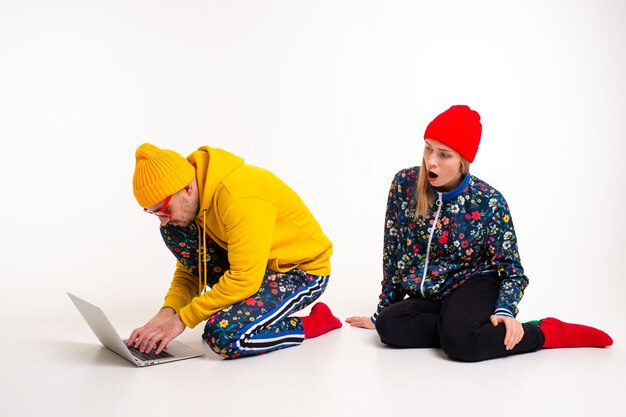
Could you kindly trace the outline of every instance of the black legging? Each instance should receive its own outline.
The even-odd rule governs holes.
[[[537,326],[523,323],[524,335],[521,341],[510,351],[506,350],[504,343],[506,329],[502,323],[495,327],[489,322],[500,290],[500,283],[496,275],[480,275],[469,280],[438,302],[429,301],[421,298],[409,298],[388,306],[379,313],[376,323],[376,329],[383,343],[396,347],[409,348],[442,348],[450,358],[461,361],[474,362],[514,354],[532,352],[541,348],[544,343],[544,334]]]

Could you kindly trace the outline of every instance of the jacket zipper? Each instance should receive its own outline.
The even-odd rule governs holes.
[[[424,285],[429,264],[429,257],[431,245],[432,240],[438,219],[441,210],[442,202],[442,195],[444,194],[438,192],[438,198],[436,204],[438,207],[433,224],[430,231],[426,255],[426,259],[423,272],[422,279],[420,285],[420,291],[423,299],[425,298],[424,289]]]

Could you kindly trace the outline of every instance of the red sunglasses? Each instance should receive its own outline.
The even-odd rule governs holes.
[[[144,212],[155,215],[159,217],[164,217],[172,219],[170,214],[165,212],[172,197],[172,195],[169,195],[165,200],[162,206],[158,210],[154,211],[151,210],[147,208],[144,208]]]

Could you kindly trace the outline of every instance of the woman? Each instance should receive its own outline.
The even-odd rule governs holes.
[[[376,329],[383,343],[396,347],[441,348],[453,359],[463,361],[479,361],[514,354],[530,352],[543,348],[574,347],[603,347],[612,345],[612,339],[603,331],[587,326],[565,323],[552,317],[538,322],[522,323],[516,319],[518,306],[528,282],[520,262],[515,232],[506,200],[499,192],[485,182],[469,174],[469,168],[478,150],[482,129],[479,113],[463,105],[456,105],[437,116],[426,128],[422,166],[401,170],[395,177],[390,189],[386,213],[383,262],[384,276],[377,312],[371,317],[350,317],[346,321],[356,327]]]

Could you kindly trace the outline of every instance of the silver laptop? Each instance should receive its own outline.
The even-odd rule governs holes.
[[[137,366],[142,367],[197,357],[203,356],[203,352],[199,352],[175,340],[171,341],[167,346],[159,355],[143,353],[136,349],[130,348],[126,345],[126,341],[122,340],[102,310],[98,307],[68,292],[68,295],[99,340],[106,347],[123,358]]]

